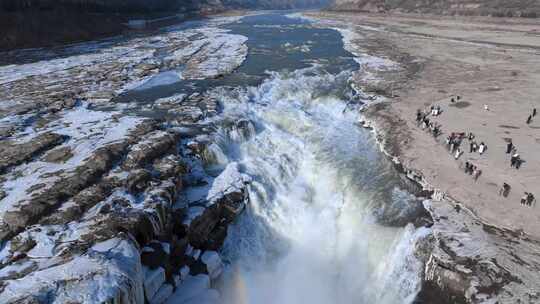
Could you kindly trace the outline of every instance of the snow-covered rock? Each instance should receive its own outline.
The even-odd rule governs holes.
[[[251,181],[251,179],[248,175],[240,173],[238,163],[233,162],[228,164],[224,171],[214,180],[210,189],[207,195],[207,200],[209,204],[213,204],[222,198],[229,195],[234,194],[242,193],[245,187],[245,185]]]
[[[183,281],[187,279],[189,275],[190,271],[190,268],[187,266],[183,266],[180,270],[180,279]]]
[[[205,264],[207,268],[208,274],[211,280],[218,278],[221,274],[223,270],[223,266],[222,261],[219,255],[216,251],[205,251],[201,257],[201,261]]]
[[[161,266],[155,269],[151,269],[147,267],[144,267],[144,288],[145,294],[147,299],[153,299],[159,289],[164,283],[166,278],[165,275],[165,271]]]
[[[197,249],[193,251],[192,256],[195,260],[198,260],[201,254],[201,250],[199,249]]]
[[[149,304],[160,304],[165,303],[170,296],[172,295],[174,288],[171,284],[163,284],[151,300],[149,300]]]
[[[125,303],[144,303],[144,298],[142,285],[143,277],[139,259],[139,252],[131,240],[116,238],[95,245],[85,254],[74,257],[71,261],[64,263],[47,263],[25,276],[17,280],[4,280],[5,285],[0,295],[0,303],[12,303],[25,300],[44,298],[54,295],[54,303],[102,303],[106,302]]]

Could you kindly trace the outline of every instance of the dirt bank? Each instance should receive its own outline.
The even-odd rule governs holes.
[[[442,191],[445,195],[463,203],[482,218],[493,224],[514,229],[520,229],[536,237],[540,237],[540,208],[520,205],[520,199],[525,191],[540,195],[538,186],[540,181],[540,156],[536,152],[540,144],[540,117],[535,116],[530,124],[525,123],[534,107],[540,108],[540,89],[537,84],[540,80],[540,42],[540,21],[507,19],[502,22],[495,22],[489,18],[443,18],[431,19],[419,16],[395,16],[323,13],[326,18],[338,17],[352,25],[362,36],[361,46],[366,52],[384,56],[400,63],[402,68],[399,72],[389,72],[378,76],[393,84],[381,87],[389,95],[395,94],[390,102],[371,107],[366,113],[382,130],[388,150],[399,159],[406,167],[418,169],[429,183]],[[483,141],[489,149],[483,154],[469,152],[469,143],[466,139],[462,145],[463,154],[456,160],[448,151],[444,139],[453,132],[473,132],[478,145]],[[415,114],[418,109],[425,109],[432,105],[440,105],[444,114],[430,119],[442,125],[442,134],[436,139],[416,125]],[[520,155],[525,161],[519,170],[510,167],[510,156],[506,152],[507,139],[512,139]],[[464,164],[467,160],[479,167],[483,172],[477,181],[464,173]],[[499,189],[505,181],[512,187],[508,197],[499,196]],[[451,103],[451,97],[461,96],[459,103]],[[488,105],[489,111],[485,110],[484,105]]]

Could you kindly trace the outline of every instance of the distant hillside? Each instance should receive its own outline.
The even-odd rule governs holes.
[[[121,34],[126,30],[125,23],[131,19],[151,19],[180,13],[186,16],[209,15],[229,9],[245,8],[250,9],[284,9],[308,7],[320,7],[331,0],[0,0],[0,50],[57,45],[70,42],[82,41]]]
[[[445,15],[472,15],[502,17],[528,17],[533,18],[540,17],[540,0],[334,0],[331,9],[336,10],[359,11],[381,12],[386,11],[390,11],[412,13],[427,13]]]
[[[61,9],[82,12],[132,13],[139,12],[185,11],[212,10],[221,10],[225,8],[251,8],[282,9],[320,6],[325,3],[329,3],[329,0],[0,0],[0,11],[11,12],[32,10],[47,11]]]

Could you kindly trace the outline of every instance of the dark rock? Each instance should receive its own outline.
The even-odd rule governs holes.
[[[161,266],[165,266],[169,258],[168,253],[164,249],[161,243],[156,241],[150,243],[142,249],[141,258],[141,263],[151,268],[151,269],[155,269]]]
[[[0,141],[0,174],[5,172],[10,167],[18,165],[55,146],[60,144],[65,141],[68,137],[54,133],[48,132],[39,135],[24,143],[17,144],[11,141]]]
[[[204,249],[208,241],[210,233],[222,219],[220,206],[216,204],[205,209],[202,215],[199,216],[194,219],[189,226],[188,231],[188,235],[189,243],[195,247]]]
[[[112,192],[114,188],[119,186],[114,178],[105,178],[98,183],[87,188],[80,192],[72,198],[71,203],[67,208],[63,208],[43,218],[40,222],[40,224],[49,225],[63,225],[80,218],[83,213],[100,202],[106,199]]]
[[[94,154],[85,160],[84,164],[78,167],[68,176],[62,178],[45,191],[33,196],[27,201],[19,202],[18,208],[10,211],[6,212],[3,220],[11,232],[17,233],[26,227],[35,223],[54,210],[62,202],[72,197],[90,185],[98,181],[103,174],[109,171],[115,162],[123,155],[125,148],[125,143],[117,143],[97,149]]]
[[[182,175],[186,174],[189,170],[187,164],[179,157],[175,155],[170,155],[163,158],[159,159],[154,162],[154,168],[159,174],[161,179],[166,179],[172,177],[177,177],[181,180]]]
[[[145,137],[146,139],[138,143],[131,148],[131,151],[127,154],[126,159],[122,166],[124,169],[134,169],[152,161],[162,155],[168,153],[176,147],[176,144],[179,138],[174,134],[161,131],[155,131]]]
[[[190,266],[190,275],[194,276],[200,274],[208,274],[207,266],[199,259],[197,260],[195,260]]]
[[[152,174],[147,170],[143,169],[138,169],[140,170],[135,170],[129,173],[129,174],[125,182],[125,186],[129,192],[136,193],[140,192],[147,188],[149,183],[152,178]]]
[[[58,163],[62,163],[71,158],[73,155],[71,148],[66,146],[67,147],[62,147],[51,150],[46,154],[44,155],[43,160],[47,162]]]
[[[205,247],[208,251],[209,250],[219,251],[222,247],[226,237],[227,237],[227,226],[225,223],[221,223],[215,227],[210,233]]]

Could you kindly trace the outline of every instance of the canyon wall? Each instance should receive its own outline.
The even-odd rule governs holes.
[[[504,0],[335,0],[331,7],[333,10],[354,11],[385,12],[425,13],[447,15],[472,15],[502,17],[528,17],[535,18],[540,16],[540,0],[512,0],[508,1]]]

